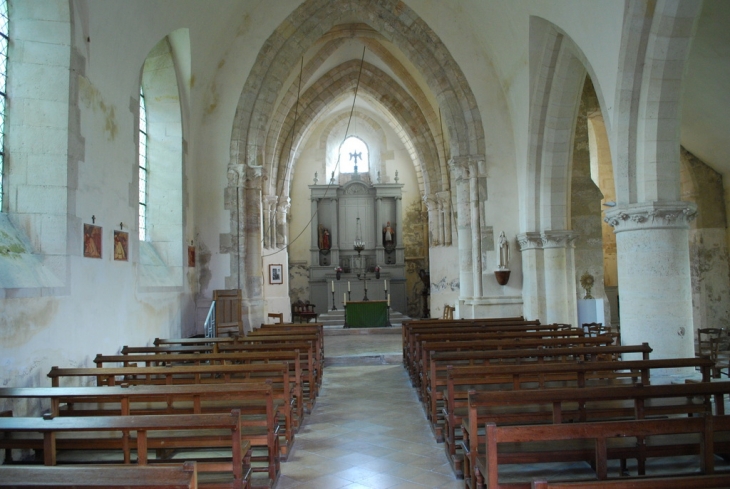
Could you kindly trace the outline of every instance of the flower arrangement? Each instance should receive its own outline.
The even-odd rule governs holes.
[[[338,266],[334,268],[336,275],[337,280],[340,280],[341,276],[341,275],[343,272],[343,268],[339,266]]]

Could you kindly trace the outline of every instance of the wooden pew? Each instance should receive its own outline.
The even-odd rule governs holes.
[[[119,382],[124,385],[162,385],[185,384],[215,384],[239,382],[267,382],[272,386],[274,399],[284,425],[283,442],[280,442],[281,458],[285,461],[294,443],[295,421],[293,414],[293,407],[296,403],[294,386],[289,377],[289,366],[285,363],[262,363],[243,365],[201,365],[154,367],[79,368],[60,368],[55,365],[47,375],[51,379],[53,387],[60,387],[62,378],[95,378],[97,386],[113,386],[118,383],[117,378],[122,378]]]
[[[297,400],[295,411],[297,420],[303,419],[305,404],[314,402],[305,398],[304,385],[304,378],[309,382],[314,382],[314,373],[309,369],[314,369],[314,360],[307,350],[302,354],[298,348],[292,350],[285,348],[276,350],[255,345],[243,351],[233,350],[222,353],[214,353],[211,346],[208,353],[175,353],[176,348],[188,348],[172,345],[168,346],[126,347],[128,352],[133,349],[138,353],[123,355],[107,355],[97,354],[93,361],[97,367],[112,367],[120,364],[127,367],[139,364],[149,367],[168,365],[200,365],[208,363],[221,365],[226,364],[253,364],[277,362],[288,362],[290,370],[289,375],[295,385]],[[303,343],[296,345],[287,345],[309,348],[309,343]],[[302,359],[307,366],[306,371],[302,366]],[[310,395],[311,389],[308,389],[306,395]]]
[[[699,469],[702,473],[712,473],[714,469],[714,455],[727,453],[728,443],[716,442],[715,437],[730,430],[730,417],[709,415],[692,418],[681,418],[650,420],[637,420],[585,423],[576,425],[567,424],[544,426],[498,426],[493,423],[486,424],[486,457],[477,462],[478,475],[476,487],[485,487],[489,489],[529,489],[531,484],[529,480],[499,483],[499,464],[506,464],[585,461],[591,463],[595,472],[584,478],[604,480],[608,478],[608,460],[636,458],[641,468],[649,457],[667,457],[700,454]]]
[[[422,353],[421,348],[424,343],[451,342],[485,340],[493,339],[498,340],[520,340],[533,339],[566,338],[579,339],[584,337],[583,331],[576,328],[568,328],[561,330],[521,331],[495,331],[491,329],[479,328],[467,328],[454,332],[438,332],[434,333],[428,332],[417,332],[411,335],[414,343],[408,355],[412,358],[417,359],[422,359]]]
[[[447,385],[447,373],[448,367],[481,366],[496,364],[510,364],[558,362],[573,362],[617,360],[621,355],[633,353],[642,355],[643,360],[648,360],[651,349],[648,344],[638,345],[573,347],[544,349],[486,350],[482,351],[432,352],[429,361],[429,370],[425,373],[427,377],[423,381],[427,387],[425,401],[428,418],[434,424],[436,420],[438,404],[443,398],[443,393]],[[438,430],[436,434],[439,441],[443,441]]]
[[[136,464],[142,466],[162,462],[169,463],[168,459],[154,459],[149,456],[150,450],[185,450],[185,458],[196,460],[199,477],[198,487],[208,487],[201,474],[209,474],[218,481],[210,487],[227,487],[233,489],[247,488],[250,477],[248,464],[250,457],[250,443],[242,439],[241,413],[238,409],[226,414],[111,416],[72,418],[58,417],[44,417],[0,418],[0,431],[6,435],[0,442],[0,447],[9,450],[16,448],[30,449],[43,453],[43,463],[47,466],[54,466],[58,464],[59,451],[99,450],[121,452],[119,463],[129,464],[133,462],[132,452],[136,453]],[[14,438],[7,436],[19,433],[30,434],[30,437]],[[97,459],[92,455],[83,463],[96,463]],[[230,450],[230,457],[221,456],[220,452]],[[205,455],[204,451],[216,450],[214,456]],[[221,472],[227,483],[221,485]],[[76,456],[73,463],[80,463]]]
[[[585,481],[573,482],[550,482],[543,480],[533,481],[531,489],[725,489],[730,487],[730,473],[719,473],[721,474],[697,475],[666,477],[636,478],[622,478],[618,480]]]
[[[252,466],[252,472],[266,472],[272,484],[276,482],[279,472],[279,428],[276,419],[272,388],[266,384],[235,383],[231,384],[159,385],[122,387],[118,386],[92,387],[0,388],[0,399],[38,399],[50,401],[50,412],[51,416],[126,416],[140,414],[197,414],[218,413],[232,409],[242,409],[241,423],[243,436],[248,439],[254,449],[265,453],[261,456],[254,454],[251,461],[264,463],[264,467]]]
[[[699,368],[702,374],[702,381],[709,382],[714,364],[710,359],[688,359],[668,359],[633,361],[550,363],[539,363],[515,365],[497,365],[470,367],[452,367],[447,370],[447,382],[442,410],[445,451],[457,476],[461,476],[463,456],[457,456],[457,449],[461,440],[459,433],[463,418],[467,413],[468,392],[481,391],[536,389],[567,387],[583,388],[587,386],[640,384],[650,385],[652,371],[680,368]]]
[[[415,365],[416,369],[415,376],[421,399],[426,399],[426,385],[423,381],[424,377],[424,372],[428,372],[430,368],[429,361],[432,352],[455,351],[509,350],[517,349],[558,348],[570,347],[605,346],[612,343],[612,339],[601,337],[590,338],[586,337],[578,338],[534,338],[522,339],[518,338],[474,340],[468,341],[423,342],[420,347],[421,355],[421,361]]]
[[[79,467],[15,466],[0,466],[0,489],[19,489],[23,488],[44,489],[69,488],[97,489],[116,488],[167,489],[193,489],[198,488],[196,462],[184,462],[186,463],[163,466],[87,466]]]
[[[713,412],[711,401],[714,397],[715,414],[724,415],[724,396],[730,393],[730,382],[699,383],[675,385],[637,385],[614,387],[588,387],[580,389],[570,388],[507,391],[469,392],[467,414],[462,421],[462,449],[464,453],[464,477],[470,488],[476,487],[476,471],[477,459],[484,455],[478,452],[480,445],[484,447],[484,439],[476,429],[490,422],[498,425],[547,424],[560,424],[564,422],[584,422],[623,419],[639,419],[670,416],[704,414]]]

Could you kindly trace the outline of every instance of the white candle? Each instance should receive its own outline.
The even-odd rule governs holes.
[[[350,286],[350,281],[348,281],[348,292],[349,292],[351,291]]]
[[[347,299],[347,293],[343,293],[343,305],[346,305]]]
[[[384,279],[384,290],[387,291],[387,279]]]
[[[388,294],[387,297],[387,305],[389,308],[390,304],[390,294]]]
[[[331,289],[333,293],[335,289],[334,288],[334,281],[331,281]]]

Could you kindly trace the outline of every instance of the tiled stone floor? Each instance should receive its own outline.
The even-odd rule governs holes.
[[[296,437],[294,449],[287,462],[282,463],[277,489],[337,489],[342,488],[399,489],[434,488],[461,489],[465,484],[454,477],[443,451],[443,446],[436,443],[405,371],[401,365],[359,366],[329,367],[325,369],[322,389],[313,411],[307,418]]]

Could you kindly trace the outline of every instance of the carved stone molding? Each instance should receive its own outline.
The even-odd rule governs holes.
[[[462,156],[456,156],[451,158],[448,164],[450,169],[454,174],[457,180],[462,179],[475,178],[485,173],[486,161],[486,157],[483,155],[464,155]]]
[[[261,189],[262,185],[263,175],[264,171],[262,166],[245,166],[245,187],[250,188]]]
[[[290,209],[291,205],[291,199],[287,197],[288,198],[286,198],[281,197],[280,202],[279,201],[277,209],[279,213],[283,214],[285,216],[287,215]]]
[[[438,200],[441,205],[442,205],[444,209],[448,209],[450,207],[451,201],[451,192],[449,191],[441,191],[443,192],[438,192],[434,194],[436,200]]]
[[[244,165],[236,164],[232,164],[228,166],[227,177],[229,187],[235,187],[240,186],[242,180],[241,176],[245,173]]]
[[[557,248],[564,248],[572,245],[579,234],[573,231],[567,230],[563,231],[530,232],[519,234],[516,237],[521,251],[536,249]]]
[[[690,223],[696,216],[697,212],[696,203],[680,201],[678,202],[655,202],[635,204],[615,208],[607,211],[604,221],[614,228],[614,233],[636,230],[657,229],[688,229]]]
[[[543,245],[543,248],[565,248],[573,245],[574,241],[578,238],[579,234],[573,231],[566,230],[562,231],[544,231],[541,237]]]

